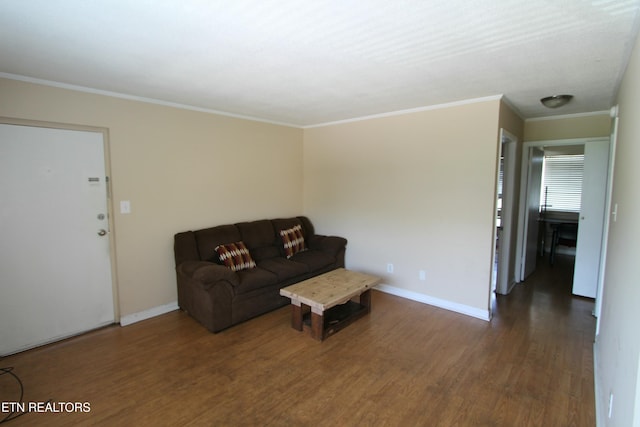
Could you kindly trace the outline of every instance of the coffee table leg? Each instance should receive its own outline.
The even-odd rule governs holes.
[[[368,289],[360,295],[360,304],[364,307],[366,308],[366,313],[370,313],[371,309],[371,294],[370,289]]]
[[[299,331],[303,331],[302,310],[301,303],[298,301],[292,301],[291,308],[292,306],[292,327]]]
[[[311,337],[317,340],[321,341],[323,340],[324,324],[324,318],[323,314],[315,313],[312,308],[311,317]]]

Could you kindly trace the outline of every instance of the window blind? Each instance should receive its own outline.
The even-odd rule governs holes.
[[[582,182],[584,163],[584,154],[578,154],[566,155],[564,154],[545,156],[543,166],[543,178],[541,190],[541,210],[554,211],[580,212],[581,204]]]

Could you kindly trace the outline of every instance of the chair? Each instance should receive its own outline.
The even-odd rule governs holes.
[[[570,247],[576,247],[577,241],[578,224],[570,223],[561,223],[553,226],[553,232],[550,253],[550,264],[553,265],[557,246],[560,245]]]

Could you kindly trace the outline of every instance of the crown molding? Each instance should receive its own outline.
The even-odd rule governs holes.
[[[525,120],[525,122],[531,122],[553,120],[557,120],[574,118],[587,117],[598,116],[603,115],[610,116],[610,110],[602,110],[604,111],[599,111],[582,113],[578,113],[562,115],[547,116],[543,117],[530,118]]]
[[[0,78],[3,78],[36,84],[52,87],[105,96],[135,101],[180,109],[200,112],[259,122],[281,126],[297,128],[302,126],[289,123],[276,121],[217,110],[177,103],[150,98],[126,94],[76,85],[41,79],[1,72],[0,73]]]
[[[493,101],[503,99],[503,94],[465,100],[433,105],[401,110],[370,115],[354,118],[323,123],[312,125],[302,126],[303,129],[331,126],[380,118],[396,116],[432,110],[436,110],[471,104]]]

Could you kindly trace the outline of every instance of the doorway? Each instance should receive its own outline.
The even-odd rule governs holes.
[[[0,225],[2,240],[0,247],[0,326],[1,332],[0,357],[114,323],[115,319],[114,289],[112,275],[106,151],[105,130],[69,129],[50,124],[35,125],[4,119],[0,124],[0,196],[3,201]]]
[[[517,246],[518,266],[519,270],[517,275],[518,281],[522,281],[535,270],[539,255],[545,253],[544,242],[549,240],[544,232],[545,228],[541,228],[541,233],[536,229],[540,225],[547,227],[545,215],[541,216],[541,205],[547,205],[545,199],[540,200],[541,193],[537,174],[531,172],[536,168],[535,163],[531,161],[533,154],[539,150],[558,150],[563,147],[578,147],[584,151],[584,164],[582,193],[580,197],[581,205],[574,221],[578,226],[573,285],[573,294],[592,298],[596,298],[603,241],[604,214],[607,196],[606,191],[609,169],[609,138],[590,139],[530,142],[524,143],[519,223]],[[567,222],[570,218],[564,218],[561,222]]]
[[[516,283],[514,266],[515,258],[512,254],[512,249],[514,241],[514,235],[515,189],[517,138],[506,130],[500,129],[500,145],[499,162],[496,195],[496,228],[494,250],[494,265],[492,271],[492,291],[504,295],[508,294]]]

